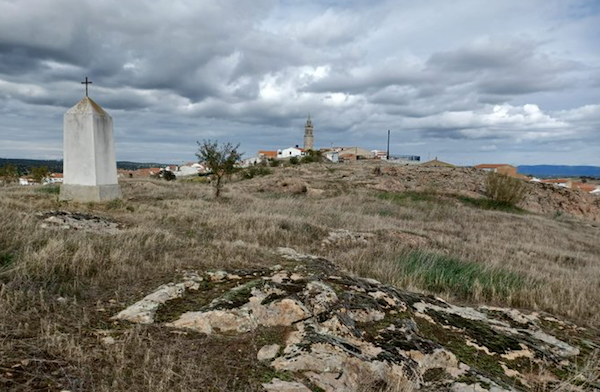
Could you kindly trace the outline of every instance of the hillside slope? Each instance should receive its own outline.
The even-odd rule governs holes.
[[[60,203],[51,187],[0,187],[0,390],[71,390],[71,391],[264,391],[263,383],[306,382],[309,370],[283,370],[256,359],[261,348],[278,343],[282,348],[300,324],[211,334],[167,325],[187,311],[204,311],[215,298],[227,298],[220,310],[238,312],[252,296],[252,288],[240,284],[260,278],[270,282],[278,269],[290,272],[277,278],[287,286],[264,303],[277,307],[300,297],[309,281],[303,281],[298,287],[291,280],[294,269],[313,264],[287,259],[276,252],[281,246],[315,256],[328,268],[326,277],[314,273],[315,279],[331,286],[339,299],[349,294],[357,306],[365,299],[357,293],[396,290],[442,309],[458,307],[482,313],[482,306],[508,308],[517,317],[531,317],[531,323],[515,329],[543,332],[557,340],[538,334],[527,341],[527,334],[513,338],[534,351],[535,364],[501,359],[503,344],[488,347],[484,343],[499,332],[480,323],[465,323],[462,316],[438,310],[411,307],[393,314],[398,336],[385,338],[410,353],[415,342],[431,341],[411,354],[418,363],[418,354],[443,349],[473,370],[456,382],[472,389],[478,384],[511,390],[555,391],[576,378],[580,388],[593,391],[598,362],[593,351],[600,348],[597,327],[600,324],[600,227],[597,200],[578,192],[533,185],[522,210],[499,211],[473,201],[482,197],[483,178],[480,172],[468,169],[379,166],[361,162],[351,165],[302,165],[275,169],[271,175],[227,183],[224,200],[214,201],[209,183],[126,179],[121,184],[125,199],[105,204]],[[162,287],[174,287],[141,304],[158,317],[155,323],[132,323],[112,318]],[[375,319],[355,326],[366,334],[365,341],[380,342],[376,338],[389,325]],[[195,295],[176,297],[194,284],[179,286],[188,276],[216,277]],[[427,371],[428,385],[447,391],[449,386],[438,381],[449,380],[440,370]],[[561,361],[558,340],[580,351],[554,370]],[[344,331],[321,332],[352,352]],[[354,279],[361,284],[345,289],[330,276]],[[393,390],[373,379],[362,390]],[[469,344],[457,345],[461,329],[472,335]],[[431,318],[433,330],[426,330],[428,319],[414,315],[419,312]],[[513,340],[506,343],[511,352],[517,350]],[[540,336],[552,342],[541,348]],[[408,335],[416,323],[410,345]],[[277,351],[276,358],[288,358]]]

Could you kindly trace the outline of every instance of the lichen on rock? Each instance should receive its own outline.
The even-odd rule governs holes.
[[[285,327],[288,333],[281,340],[261,347],[256,357],[275,371],[293,376],[294,380],[274,380],[263,384],[266,390],[306,391],[316,387],[326,391],[354,391],[367,380],[378,385],[405,385],[424,390],[455,391],[528,391],[534,384],[531,373],[545,364],[552,363],[556,385],[570,385],[581,390],[594,390],[586,379],[575,381],[565,376],[576,370],[584,351],[576,342],[582,329],[550,316],[509,309],[485,307],[478,308],[455,306],[440,299],[387,286],[375,280],[356,277],[339,270],[330,262],[317,256],[303,254],[287,247],[277,250],[282,259],[281,265],[271,269],[223,271],[188,276],[183,282],[167,284],[116,315],[114,319],[144,324],[152,323],[158,306],[168,307],[170,302],[195,290],[209,297],[195,308],[183,310],[164,326],[170,328],[191,329],[205,334],[228,333],[244,333],[276,327]],[[555,334],[548,324],[560,325],[560,335]],[[562,336],[574,337],[567,341]]]

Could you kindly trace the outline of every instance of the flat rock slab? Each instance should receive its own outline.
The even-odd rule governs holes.
[[[546,314],[483,306],[478,308],[455,306],[440,299],[384,285],[375,280],[355,277],[341,271],[328,261],[317,256],[302,254],[292,249],[282,248],[277,251],[282,258],[282,264],[271,268],[208,272],[204,275],[187,273],[182,282],[166,284],[116,315],[113,319],[143,324],[160,323],[166,327],[212,334],[246,333],[276,326],[287,328],[288,332],[278,342],[262,347],[257,354],[258,359],[269,365],[279,377],[263,384],[265,390],[308,391],[317,388],[327,391],[383,390],[381,386],[432,391],[540,391],[540,374],[547,390],[599,391],[600,385],[579,367],[593,357],[594,347],[599,347],[594,333]]]
[[[55,228],[67,230],[79,230],[97,233],[116,234],[122,230],[122,225],[119,224],[107,218],[96,216],[90,214],[64,211],[48,211],[39,213],[36,215],[42,220],[41,227],[44,228]]]

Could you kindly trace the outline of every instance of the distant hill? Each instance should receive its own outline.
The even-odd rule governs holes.
[[[23,159],[8,159],[0,158],[0,167],[8,164],[16,166],[22,174],[27,171],[32,167],[46,166],[52,172],[62,173],[63,169],[63,164],[62,160],[45,160]],[[167,165],[163,163],[142,163],[126,161],[117,161],[117,169],[134,170],[142,168],[159,167],[163,167]]]
[[[594,166],[574,166],[552,165],[523,165],[518,167],[518,173],[540,177],[595,177],[600,178],[600,167]]]
[[[125,161],[117,161],[117,168],[119,169],[132,170],[136,170],[142,168],[163,167],[164,167],[172,164],[160,163],[144,163]]]

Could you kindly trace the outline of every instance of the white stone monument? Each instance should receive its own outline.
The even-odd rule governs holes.
[[[60,192],[60,199],[84,202],[97,202],[113,200],[121,197],[121,191],[118,183],[112,118],[100,106],[87,96],[87,83],[85,97],[64,114],[64,158],[63,165],[64,177]]]

